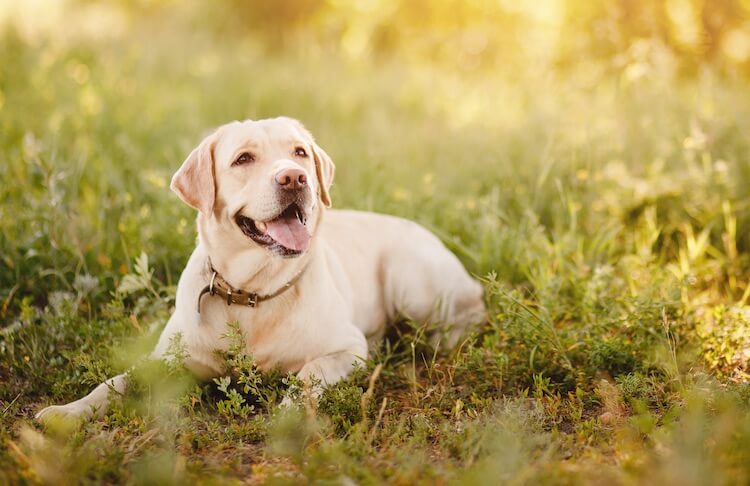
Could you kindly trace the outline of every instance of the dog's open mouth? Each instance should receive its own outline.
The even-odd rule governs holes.
[[[306,226],[307,220],[303,210],[296,203],[292,203],[275,218],[265,221],[256,221],[238,213],[235,217],[235,221],[244,234],[260,245],[266,246],[273,252],[282,256],[298,256],[308,248],[311,237]]]

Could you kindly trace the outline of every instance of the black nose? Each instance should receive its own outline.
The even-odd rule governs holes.
[[[305,173],[302,169],[294,168],[289,169],[285,169],[276,174],[275,179],[281,188],[285,190],[299,190],[307,186],[307,178]]]

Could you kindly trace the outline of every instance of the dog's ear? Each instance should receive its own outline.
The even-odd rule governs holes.
[[[172,178],[170,187],[185,203],[208,216],[212,214],[215,202],[216,193],[214,174],[214,150],[218,137],[219,129],[203,140],[190,154]]]
[[[312,144],[313,150],[313,154],[321,201],[327,207],[331,207],[331,200],[329,191],[334,178],[335,170],[335,165],[328,154],[314,142]]]

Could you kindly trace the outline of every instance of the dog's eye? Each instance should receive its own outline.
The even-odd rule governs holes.
[[[295,150],[294,155],[300,157],[307,157],[307,153],[304,148],[300,147],[297,147]]]
[[[240,154],[236,160],[232,163],[232,166],[242,165],[248,163],[252,162],[255,160],[255,156],[252,154],[247,152],[243,152],[245,153]]]

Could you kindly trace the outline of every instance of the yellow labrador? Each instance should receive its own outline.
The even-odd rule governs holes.
[[[421,322],[444,323],[445,342],[452,346],[467,327],[485,318],[482,288],[433,234],[415,223],[400,218],[359,211],[330,210],[329,189],[334,177],[334,164],[299,121],[284,117],[257,121],[232,122],[217,129],[194,150],[173,177],[171,187],[185,203],[198,210],[198,243],[178,283],[175,310],[160,338],[152,357],[161,358],[178,332],[189,354],[185,364],[199,378],[210,379],[226,372],[215,351],[227,349],[226,322],[239,321],[250,352],[262,370],[277,367],[305,379],[313,378],[327,385],[346,377],[357,360],[368,355],[368,342],[382,338],[387,324],[402,315]],[[56,413],[85,417],[107,410],[109,389],[124,393],[126,375],[119,375],[104,382],[84,398],[62,406],[45,407],[36,417],[42,419]]]

